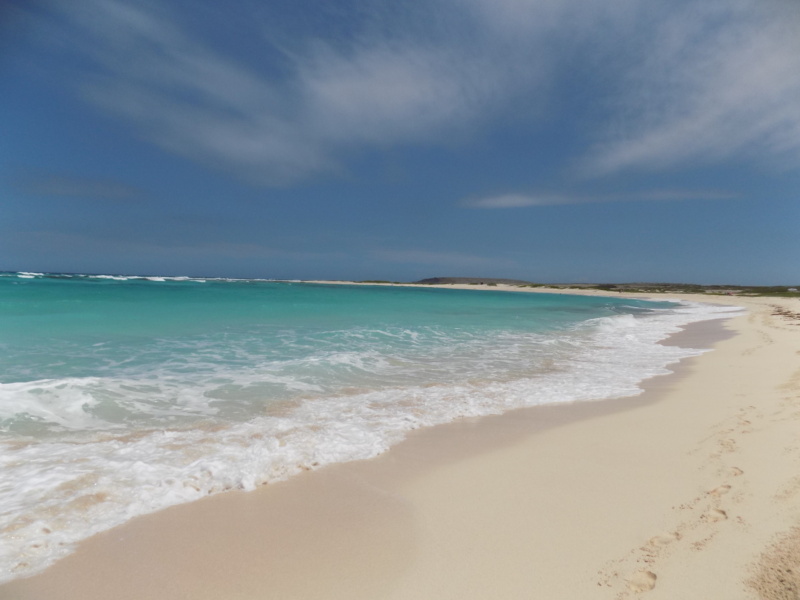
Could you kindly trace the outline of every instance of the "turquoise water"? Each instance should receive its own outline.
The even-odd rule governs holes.
[[[6,542],[0,548],[0,566],[6,578],[32,573],[71,551],[78,540],[144,513],[228,489],[247,489],[325,464],[375,456],[403,438],[410,429],[550,402],[593,400],[638,393],[641,380],[665,372],[668,364],[700,352],[656,343],[688,322],[728,315],[708,306],[595,297],[423,288],[324,285],[264,281],[4,273],[0,279],[0,529]]]

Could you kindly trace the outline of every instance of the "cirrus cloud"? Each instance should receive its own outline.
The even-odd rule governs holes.
[[[535,144],[537,126],[555,117],[586,119],[576,151],[562,161],[564,169],[579,162],[585,175],[599,176],[635,169],[663,170],[695,162],[717,162],[757,156],[794,168],[800,165],[800,7],[785,0],[703,0],[598,3],[594,0],[434,0],[422,7],[390,8],[379,1],[368,4],[376,10],[366,24],[293,31],[292,44],[266,36],[248,57],[187,25],[188,5],[108,0],[61,3],[45,2],[62,49],[87,61],[82,69],[72,65],[65,75],[76,83],[83,97],[106,112],[130,123],[139,136],[173,153],[257,184],[284,184],[345,169],[350,154],[399,145],[444,145],[493,123],[524,123]],[[256,26],[240,14],[235,24],[253,37]],[[575,66],[584,79],[568,82]],[[255,12],[257,4],[241,6]]]
[[[603,137],[587,158],[584,168],[592,175],[612,173],[633,168],[657,170],[690,164],[714,163],[742,157],[770,162],[779,161],[791,169],[800,165],[800,4],[781,0],[708,0],[704,2],[678,2],[651,31],[652,37],[642,48],[641,58],[618,77],[618,92],[610,98],[614,126],[606,128]]]
[[[616,202],[665,201],[700,200],[716,200],[735,199],[737,195],[729,192],[714,190],[649,190],[636,193],[614,194],[533,194],[513,193],[488,196],[476,199],[464,200],[460,205],[467,208],[486,209],[506,209],[527,207]]]

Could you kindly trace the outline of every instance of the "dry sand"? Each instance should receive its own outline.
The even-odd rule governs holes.
[[[671,342],[713,344],[716,351],[682,362],[674,375],[650,379],[642,396],[608,401],[533,408],[478,420],[466,420],[416,433],[377,459],[328,467],[251,493],[229,493],[147,516],[88,540],[78,551],[42,574],[0,587],[0,600],[103,599],[192,600],[337,599],[582,599],[586,598],[709,599],[798,598],[800,501],[800,300],[738,297],[713,301],[746,306],[749,314],[726,321],[693,325]]]

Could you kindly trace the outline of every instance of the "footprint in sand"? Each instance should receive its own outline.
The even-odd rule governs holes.
[[[739,476],[743,474],[743,470],[737,467],[732,467],[730,471],[733,476]]]
[[[631,591],[638,593],[652,590],[655,586],[657,577],[655,573],[645,570],[636,572],[628,581],[628,586]]]
[[[710,496],[721,496],[728,493],[732,486],[725,484],[723,484],[707,492]]]
[[[796,476],[789,480],[786,484],[774,497],[779,500],[788,500],[795,496],[800,489],[800,476]]]
[[[680,534],[676,533],[669,533],[655,536],[649,540],[649,545],[656,547],[661,547],[666,546],[680,539]]]
[[[708,521],[711,522],[716,522],[726,520],[728,517],[726,512],[722,510],[718,509],[711,509],[702,516]]]

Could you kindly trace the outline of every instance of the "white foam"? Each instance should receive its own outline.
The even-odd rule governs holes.
[[[97,428],[104,427],[106,423],[96,422],[85,409],[96,404],[96,400],[86,392],[87,387],[97,378],[71,379],[59,380],[43,380],[31,382],[0,383],[0,421],[15,419],[25,416],[35,421],[57,424],[70,429]]]
[[[231,282],[274,282],[282,280],[259,278],[218,278],[179,276],[156,276],[134,275],[98,274],[43,273],[37,272],[0,272],[0,277],[10,277],[27,279],[51,276],[55,276],[62,279],[93,279],[123,281],[135,280],[159,282],[174,281],[188,281],[204,283],[208,281]],[[290,280],[289,282],[301,283],[301,280]]]
[[[75,277],[83,278],[107,280],[123,281],[136,280],[160,282],[171,281],[188,281],[205,282],[206,278],[193,278],[186,276],[153,276],[131,275],[92,274],[94,275],[76,275]],[[73,277],[70,275],[59,275],[62,277]]]

